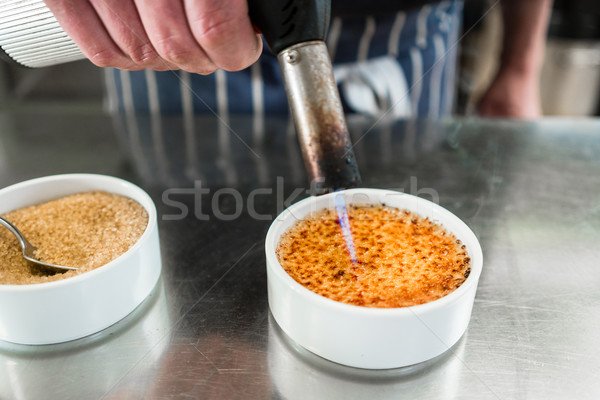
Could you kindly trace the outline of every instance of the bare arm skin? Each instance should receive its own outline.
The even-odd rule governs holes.
[[[551,12],[552,0],[502,0],[504,25],[503,46],[499,69],[495,78],[488,89],[479,102],[478,109],[480,115],[486,117],[502,117],[528,119],[539,117],[541,113],[539,93],[539,77],[544,55],[546,33],[549,19]]]

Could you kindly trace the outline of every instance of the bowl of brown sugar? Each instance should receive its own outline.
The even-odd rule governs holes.
[[[161,271],[161,264],[155,206],[148,194],[131,183],[115,177],[91,174],[65,174],[34,179],[0,189],[0,215],[17,227],[32,244],[38,248],[36,256],[43,261],[77,269],[62,273],[45,269],[24,259],[16,238],[5,228],[0,225],[0,305],[0,340],[24,344],[47,344],[69,341],[95,333],[119,321],[136,308],[148,295],[155,286]]]
[[[441,206],[421,198],[390,190],[370,189],[353,189],[305,199],[286,209],[272,224],[266,238],[267,277],[269,305],[275,321],[288,336],[302,347],[326,359],[348,366],[371,369],[388,369],[416,364],[433,358],[445,352],[459,340],[467,328],[482,267],[482,253],[478,240],[464,222]]]

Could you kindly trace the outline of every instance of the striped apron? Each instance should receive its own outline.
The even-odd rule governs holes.
[[[269,168],[253,149],[272,135],[283,136],[283,143],[295,143],[294,130],[291,122],[284,131],[270,129],[266,115],[277,116],[287,120],[289,110],[277,59],[266,47],[258,62],[244,70],[236,72],[217,71],[211,75],[203,76],[180,71],[128,71],[105,68],[108,110],[114,115],[122,142],[132,153],[134,162],[147,178],[156,178],[156,169],[171,183],[177,163],[182,162],[188,178],[193,179],[211,175],[208,170],[217,169],[216,174],[223,175],[228,183],[236,182],[239,176],[232,166],[233,154],[242,153],[260,164],[259,175],[266,178]],[[448,0],[429,4],[410,11],[402,11],[383,16],[333,17],[326,42],[334,65],[334,72],[345,110],[349,114],[361,114],[378,119],[382,117],[437,119],[451,114],[455,91],[456,58],[462,15],[462,1]],[[236,127],[234,118],[238,114],[251,121],[252,126]],[[181,134],[184,145],[166,149],[166,139],[175,140]],[[215,133],[214,148],[206,145],[203,137]],[[293,165],[301,166],[300,160]]]
[[[419,9],[387,16],[370,16],[347,18],[332,18],[327,43],[334,66],[335,73],[346,112],[367,114],[377,116],[387,111],[398,117],[438,117],[447,115],[452,111],[456,66],[457,38],[461,23],[462,3],[455,1],[445,1],[424,6]],[[109,105],[112,111],[209,114],[252,114],[259,118],[266,113],[284,115],[289,112],[277,59],[266,47],[258,62],[243,71],[231,72],[220,70],[208,76],[202,76],[181,71],[129,71],[106,69],[106,80]]]

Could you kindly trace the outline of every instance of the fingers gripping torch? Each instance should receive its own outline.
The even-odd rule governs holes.
[[[317,193],[321,193],[359,185],[360,178],[330,60],[325,41],[330,19],[331,0],[248,0],[250,18],[262,33],[273,53],[277,54],[284,81],[285,89],[296,127],[309,181]],[[84,58],[77,46],[65,33],[42,0],[13,0],[0,3],[0,46],[3,50],[1,54],[27,67],[40,67],[62,63]]]

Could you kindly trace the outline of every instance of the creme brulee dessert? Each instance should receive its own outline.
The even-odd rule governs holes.
[[[47,282],[67,278],[87,272],[106,264],[124,253],[137,242],[144,232],[148,223],[148,213],[138,202],[126,197],[101,191],[95,191],[71,195],[37,205],[20,209],[2,215],[20,230],[30,243],[38,248],[36,257],[40,260],[54,264],[79,268],[65,273],[52,273],[24,259],[17,239],[5,228],[0,225],[0,284],[30,284]]]
[[[452,234],[439,225],[410,211],[379,205],[375,206],[349,206],[347,212],[357,260],[352,259],[335,209],[326,209],[316,212],[297,222],[281,237],[276,252],[279,263],[294,280],[316,293],[333,300],[359,306],[383,308],[406,307],[425,303],[441,298],[458,288],[470,274],[470,259],[465,246]]]

